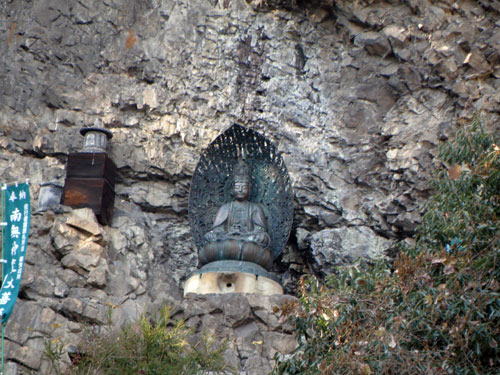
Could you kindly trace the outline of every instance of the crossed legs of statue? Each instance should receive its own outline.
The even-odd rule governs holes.
[[[250,262],[258,264],[266,269],[270,269],[272,262],[272,256],[270,250],[261,246],[254,242],[228,239],[229,240],[210,242],[199,252],[199,260],[201,265],[203,265],[214,261],[229,260],[238,260]]]

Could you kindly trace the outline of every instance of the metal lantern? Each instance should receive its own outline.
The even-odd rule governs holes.
[[[80,135],[84,136],[84,140],[82,152],[87,153],[107,153],[107,148],[108,140],[112,138],[112,133],[108,130],[103,128],[91,127],[85,127],[80,130]]]

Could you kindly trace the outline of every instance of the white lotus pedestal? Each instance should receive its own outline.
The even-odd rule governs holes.
[[[248,293],[266,295],[283,294],[283,288],[271,273],[267,272],[264,268],[252,263],[241,261],[216,261],[208,264],[195,272],[184,284],[184,296],[190,293],[200,294],[239,293]]]

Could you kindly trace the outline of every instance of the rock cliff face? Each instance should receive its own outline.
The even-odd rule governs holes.
[[[49,371],[42,355],[44,339],[59,337],[66,345],[75,344],[85,324],[108,324],[109,310],[116,326],[164,303],[180,305],[182,281],[197,267],[197,254],[189,233],[187,207],[190,180],[202,149],[234,121],[265,134],[281,150],[293,182],[296,202],[295,222],[289,244],[275,266],[288,292],[293,292],[295,279],[304,272],[331,273],[336,266],[361,256],[376,257],[390,251],[395,241],[410,237],[419,221],[419,205],[429,192],[427,182],[435,162],[436,146],[469,121],[474,112],[480,112],[486,126],[494,130],[499,118],[500,7],[496,1],[256,0],[156,0],[126,1],[9,0],[0,4],[0,168],[3,183],[30,177],[35,199],[41,182],[63,181],[66,155],[80,149],[79,127],[93,125],[105,127],[113,132],[111,155],[119,169],[114,219],[111,226],[100,227],[89,211],[64,209],[34,216],[25,276],[20,299],[7,328],[11,371]]]

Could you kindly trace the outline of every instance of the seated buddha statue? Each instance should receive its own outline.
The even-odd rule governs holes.
[[[199,257],[201,265],[220,260],[238,260],[256,263],[268,270],[272,263],[272,255],[269,248],[270,238],[267,229],[266,217],[263,209],[258,203],[250,202],[249,198],[251,189],[249,167],[244,161],[239,159],[234,169],[233,191],[234,200],[221,206],[218,210],[211,230],[203,236],[207,243],[200,252]]]

